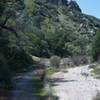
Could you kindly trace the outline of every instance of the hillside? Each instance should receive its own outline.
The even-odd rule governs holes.
[[[22,45],[32,54],[38,56],[43,56],[48,57],[55,54],[55,55],[64,56],[84,55],[88,55],[89,53],[91,41],[92,41],[96,31],[100,28],[100,20],[92,16],[88,15],[82,13],[82,11],[79,6],[75,1],[73,1],[67,2],[69,1],[63,2],[66,0],[58,0],[52,1],[54,0],[50,0],[44,1],[46,0],[38,1],[32,1],[29,4],[27,0],[25,0],[24,4],[24,9],[16,13],[18,13],[16,20],[17,25],[15,26],[20,36],[21,45]],[[23,35],[25,36],[23,39]],[[26,39],[25,41],[23,40]]]

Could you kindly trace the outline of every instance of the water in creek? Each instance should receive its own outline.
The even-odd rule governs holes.
[[[40,83],[35,81],[34,83],[33,78],[33,76],[34,72],[30,72],[32,73],[28,73],[25,75],[16,77],[13,81],[13,88],[9,90],[5,89],[1,88],[3,89],[0,89],[0,100],[47,100],[47,98],[42,96],[36,95],[36,94],[40,88],[42,88],[43,85],[41,84],[40,86]]]

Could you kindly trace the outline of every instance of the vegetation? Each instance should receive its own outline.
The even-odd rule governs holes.
[[[24,71],[25,67],[27,69],[29,65],[33,63],[32,59],[31,58],[25,50],[24,52],[24,48],[22,46],[18,46],[17,39],[18,41],[18,34],[16,30],[15,29],[16,22],[15,22],[13,18],[15,18],[16,12],[17,10],[21,10],[23,7],[22,2],[21,0],[19,1],[13,1],[5,0],[1,0],[0,3],[0,80],[2,84],[0,84],[0,86],[1,88],[1,85],[10,84],[11,84],[11,77],[17,72],[19,72]],[[16,7],[17,4],[20,5]],[[11,39],[12,38],[14,39]]]
[[[100,59],[100,31],[99,29],[96,33],[96,35],[92,46],[93,50],[92,48],[92,54],[95,61],[100,60],[99,57]]]
[[[96,78],[100,78],[100,64],[97,64],[97,66],[96,64],[94,68],[93,66],[93,71],[92,71],[96,76]]]
[[[47,80],[50,80],[51,76],[55,71],[53,67],[50,67],[46,69],[46,76]]]
[[[60,66],[60,59],[61,61],[60,57],[56,56],[52,56],[50,59],[51,66],[55,68],[59,68]]]
[[[32,85],[36,87],[34,87],[33,95],[40,97],[41,100],[43,97],[43,100],[47,100],[47,98],[50,98],[48,97],[53,98],[54,98],[53,94],[51,93],[53,92],[51,88],[51,85],[50,80],[51,76],[54,72],[54,69],[51,67],[52,68],[48,67],[50,68],[46,68],[46,71],[45,78],[41,80],[41,77],[40,79],[38,78],[32,80]]]

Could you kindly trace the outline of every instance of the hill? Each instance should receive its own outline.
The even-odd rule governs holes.
[[[76,2],[71,0],[70,2],[65,0],[45,0],[31,1],[29,4],[28,0],[25,0],[24,5],[25,3],[24,7],[23,12],[20,12],[17,18],[17,22],[18,24],[17,28],[20,29],[20,30],[23,35],[24,33],[27,38],[27,35],[29,39],[27,42],[29,42],[29,46],[26,42],[25,46],[28,45],[29,49],[28,49],[33,55],[40,56],[44,56],[48,57],[52,55],[66,56],[83,55],[88,55],[90,52],[90,45],[96,32],[100,27],[100,20],[92,16],[88,15],[82,13],[82,11],[79,6]],[[21,41],[23,40],[22,38]]]

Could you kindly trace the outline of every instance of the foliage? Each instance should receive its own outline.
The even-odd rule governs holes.
[[[100,30],[98,30],[96,34],[95,38],[92,45],[92,53],[94,60],[99,60],[100,54]]]
[[[100,64],[96,64],[95,67],[94,67],[92,72],[96,75],[96,78],[100,78]]]
[[[31,1],[27,0],[24,0],[25,8],[28,14],[31,15],[32,14],[34,10],[36,5],[35,5],[34,1],[36,0],[29,0]]]
[[[54,67],[59,68],[60,64],[60,57],[58,56],[52,56],[50,59],[51,66]]]
[[[15,28],[16,27],[16,23],[17,23],[15,19],[16,19],[17,14],[16,13],[21,10],[22,10],[23,7],[22,0],[0,0],[0,82],[2,82],[2,84],[9,84],[11,81],[12,75],[16,73],[16,72],[25,71],[23,70],[29,68],[28,66],[33,62],[31,58],[27,53],[28,52],[24,51],[23,47],[19,45],[18,40],[19,42],[18,35],[18,34]]]
[[[46,78],[49,79],[51,78],[51,75],[55,72],[54,68],[50,67],[46,69]]]
[[[10,34],[9,36],[12,44],[12,40],[15,46],[20,44],[20,46],[25,49],[24,50],[33,55],[49,57],[53,55],[63,56],[67,56],[86,55],[90,55],[91,47],[90,48],[92,37],[89,37],[93,34],[88,32],[92,31],[94,32],[94,27],[97,27],[95,23],[97,23],[99,28],[98,20],[96,18],[82,14],[81,13],[74,10],[73,9],[69,10],[67,8],[59,6],[59,7],[49,4],[49,5],[37,2],[36,0],[30,0],[30,2],[27,0],[21,0],[17,1],[13,1],[15,2],[10,1],[10,4],[12,5],[8,5],[8,3],[3,3],[4,1],[1,2],[4,4],[7,4],[7,6],[4,5],[4,7],[8,9],[5,10],[10,14],[11,12],[11,15],[9,19],[7,20],[6,27],[8,28],[10,27]],[[12,35],[12,33],[17,33],[17,34],[20,38],[17,39],[16,36]],[[1,20],[5,20],[5,19],[7,15],[3,15]],[[93,25],[91,27],[91,23],[92,21]],[[87,21],[89,24],[87,26]],[[16,30],[12,32],[11,30]]]
[[[76,55],[81,54],[81,50],[80,46],[75,46],[74,44],[70,43],[65,43],[65,48],[67,49],[70,54],[72,54]]]
[[[68,9],[64,7],[57,7],[53,5],[49,4],[50,5],[37,2],[34,0],[30,0],[30,2],[27,0],[24,1],[25,8],[24,9],[20,11],[15,11],[18,13],[19,13],[18,19],[13,20],[13,22],[10,18],[8,25],[11,26],[15,27],[16,30],[17,28],[18,33],[20,36],[20,43],[22,47],[24,46],[25,49],[23,50],[27,51],[33,55],[38,56],[49,57],[53,55],[64,56],[64,57],[68,56],[85,55],[90,55],[91,48],[90,47],[91,42],[92,38],[90,38],[90,33],[88,33],[91,29],[90,25],[89,27],[89,31],[86,26],[85,28],[86,21],[81,20],[83,19],[87,19],[90,24],[90,20],[86,18],[88,17],[84,15],[83,16],[80,12],[70,11],[66,12]],[[96,20],[95,18],[92,20]],[[81,26],[81,22],[83,23]],[[94,21],[93,24],[94,26]]]
[[[55,25],[54,27],[52,23],[50,23],[50,21],[47,17],[42,23],[41,28],[43,31],[45,36],[46,37],[44,38],[49,40],[55,38],[54,35],[56,35],[55,32]]]

